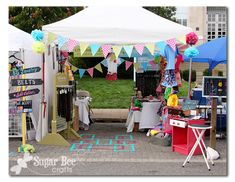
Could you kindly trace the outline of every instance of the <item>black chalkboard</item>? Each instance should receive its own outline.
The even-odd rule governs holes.
[[[42,80],[40,79],[12,79],[11,82],[12,86],[21,86],[36,85],[40,85],[42,84]]]
[[[196,109],[197,105],[199,101],[195,100],[191,100],[187,99],[182,103],[182,110],[184,111],[188,110],[192,110]]]
[[[216,97],[214,98],[220,97],[224,98],[227,97],[227,78],[223,77],[205,76],[203,78],[203,83],[202,96],[205,97]]]

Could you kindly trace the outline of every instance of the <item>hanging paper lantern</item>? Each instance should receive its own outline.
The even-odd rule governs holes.
[[[40,30],[36,29],[32,31],[31,34],[31,35],[35,41],[42,41],[44,37],[44,32]]]
[[[32,46],[33,51],[40,54],[44,52],[46,48],[45,44],[43,42],[39,41],[35,41]]]
[[[190,47],[188,48],[184,51],[184,55],[188,57],[188,58],[192,58],[197,56],[199,53],[199,51],[194,47]]]
[[[198,36],[193,32],[189,33],[186,35],[186,43],[190,45],[195,45],[196,44],[198,40]]]

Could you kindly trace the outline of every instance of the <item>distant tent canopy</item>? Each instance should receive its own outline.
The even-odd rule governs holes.
[[[206,63],[206,61],[209,65],[209,70],[211,70],[215,68],[218,64],[226,64],[227,62],[227,38],[225,37],[221,37],[223,38],[218,38],[205,43],[197,47],[197,48],[199,51],[199,55],[195,56],[197,57],[192,58],[192,62],[202,62]],[[188,58],[184,56],[185,61],[189,61],[189,58]]]

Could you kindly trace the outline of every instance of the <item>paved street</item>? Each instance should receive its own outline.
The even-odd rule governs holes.
[[[152,138],[146,137],[145,133],[136,132],[136,133],[127,134],[124,123],[94,123],[91,127],[89,131],[82,131],[78,132],[82,135],[82,140],[74,141],[70,140],[71,146],[69,147],[64,147],[40,145],[33,141],[28,143],[35,145],[37,152],[33,154],[33,159],[27,161],[23,158],[23,154],[19,154],[15,151],[20,144],[20,141],[15,139],[10,141],[9,150],[9,167],[11,168],[16,165],[21,166],[21,163],[17,165],[17,159],[22,158],[27,164],[27,166],[14,168],[21,168],[19,175],[97,175],[148,175],[153,176],[164,175],[168,176],[173,175],[186,175],[195,176],[199,175],[208,176],[212,175],[216,176],[227,175],[227,144],[226,140],[217,140],[217,150],[221,153],[221,158],[215,162],[215,166],[213,166],[211,171],[208,171],[202,156],[193,156],[189,164],[186,164],[185,168],[182,168],[182,164],[186,156],[172,152],[171,147],[165,147],[161,145],[152,144]],[[10,175],[15,175],[15,172],[10,172]],[[206,143],[208,143],[208,139],[206,137]]]

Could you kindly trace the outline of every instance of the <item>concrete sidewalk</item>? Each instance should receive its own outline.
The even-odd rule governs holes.
[[[126,121],[128,114],[129,110],[127,109],[92,109],[93,112],[91,114],[91,118],[95,121],[100,121],[98,120],[107,121],[118,121],[122,122]]]
[[[82,138],[78,140],[72,140],[68,141],[72,144],[70,147],[63,147],[47,145],[41,145],[34,141],[28,142],[36,148],[36,153],[31,155],[35,158],[27,163],[27,168],[22,168],[22,169],[19,175],[77,175],[81,176],[86,175],[112,175],[116,176],[123,175],[129,175],[166,176],[224,176],[228,174],[227,165],[227,140],[217,140],[217,149],[221,156],[219,160],[215,161],[215,166],[211,167],[211,171],[208,170],[204,161],[202,155],[197,156],[193,156],[189,164],[187,164],[185,168],[182,168],[182,164],[186,157],[186,156],[173,152],[171,147],[166,147],[159,145],[153,144],[150,139],[145,133],[135,132],[127,135],[124,123],[103,123],[99,122],[91,125],[90,129],[87,131],[78,131]],[[23,158],[23,154],[19,154],[16,152],[17,148],[21,144],[21,140],[10,140],[9,145],[9,166],[10,168],[16,165],[19,158]],[[69,163],[64,163],[64,159],[71,160],[75,160],[74,166]],[[15,172],[9,172],[10,175],[15,175]],[[209,141],[206,137],[206,146]],[[72,151],[71,146],[76,146]]]

